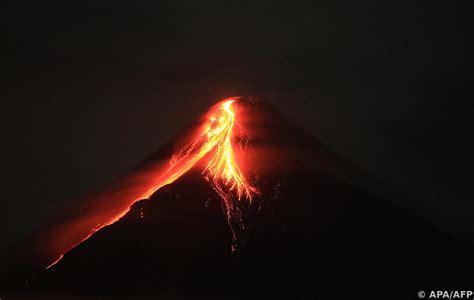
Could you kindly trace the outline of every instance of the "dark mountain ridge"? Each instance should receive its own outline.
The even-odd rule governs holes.
[[[320,143],[262,102],[241,101],[242,123],[251,138],[240,158],[252,158],[244,170],[261,191],[251,204],[244,200],[237,202],[243,213],[242,224],[229,224],[220,198],[201,174],[202,170],[197,166],[177,180],[154,193],[150,199],[137,202],[126,215],[117,222],[100,230],[90,238],[67,253],[61,261],[5,295],[14,298],[44,297],[125,298],[217,298],[221,299],[262,298],[345,299],[352,297],[370,299],[417,299],[419,290],[465,290],[471,287],[473,280],[472,247],[456,240],[407,212],[388,203],[374,193],[350,180],[357,174],[344,161],[328,150]],[[232,228],[237,239],[233,241]]]

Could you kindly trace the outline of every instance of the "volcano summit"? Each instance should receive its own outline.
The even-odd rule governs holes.
[[[66,298],[169,298],[173,299],[204,298],[228,299],[259,298],[347,299],[351,297],[370,299],[418,299],[418,292],[444,289],[463,290],[471,288],[473,280],[472,248],[439,231],[426,222],[387,202],[362,184],[360,172],[264,102],[240,98],[229,98],[220,102],[175,140],[147,160],[128,176],[86,200],[80,207],[71,209],[26,243],[27,248],[12,255],[10,270],[23,270],[16,276],[27,276],[27,283],[8,282],[4,295],[13,298],[50,297]]]

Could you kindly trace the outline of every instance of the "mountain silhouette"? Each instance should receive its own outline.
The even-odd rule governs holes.
[[[25,282],[14,284],[4,292],[6,298],[105,298],[202,299],[253,299],[260,298],[309,299],[419,299],[418,291],[472,289],[473,278],[472,247],[438,230],[429,223],[386,201],[360,183],[356,169],[265,102],[239,98],[236,102],[238,109],[238,124],[245,134],[235,138],[236,152],[243,174],[259,189],[252,201],[236,200],[237,218],[228,215],[228,209],[212,184],[204,177],[202,164],[197,164],[175,180],[153,192],[149,198],[135,202],[120,219],[100,229],[81,243],[67,251],[62,259],[48,269],[42,270],[52,261],[45,251],[35,251],[34,260],[23,259],[30,265],[43,264],[39,272]],[[142,164],[137,170],[146,168],[155,161],[168,158],[173,151],[173,142]],[[110,204],[119,192],[106,192]],[[43,253],[47,259],[36,259]],[[76,212],[67,215],[81,216]],[[41,233],[36,240],[42,241]],[[15,257],[27,254],[20,252]]]

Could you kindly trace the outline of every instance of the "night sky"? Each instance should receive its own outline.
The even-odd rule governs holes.
[[[1,19],[6,32],[2,45],[2,143],[4,179],[3,196],[0,208],[1,248],[7,247],[86,194],[123,175],[166,142],[219,99],[237,95],[267,98],[280,110],[328,146],[404,196],[391,200],[447,230],[453,224],[474,231],[472,114],[472,68],[467,66],[472,54],[467,47],[468,9],[455,1],[417,3],[410,1],[388,3],[375,1],[226,1],[7,1],[0,10]],[[472,239],[472,235],[461,233],[465,239]]]

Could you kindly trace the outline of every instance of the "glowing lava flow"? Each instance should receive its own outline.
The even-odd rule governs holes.
[[[236,197],[231,193],[235,192],[238,201],[244,197],[251,201],[254,195],[259,191],[249,183],[242,173],[235,159],[232,140],[235,121],[235,114],[232,108],[232,104],[236,99],[227,99],[219,106],[215,115],[211,116],[205,128],[203,133],[190,143],[185,146],[172,157],[170,161],[170,171],[166,172],[169,176],[165,183],[151,189],[143,198],[148,198],[155,192],[164,185],[172,182],[181,176],[205,156],[212,151],[214,151],[203,173],[208,181],[212,184],[215,189],[222,198],[229,209],[232,207],[232,200]]]
[[[47,268],[51,267],[61,260],[64,254],[87,239],[100,229],[116,222],[128,212],[132,204],[142,199],[147,199],[154,193],[162,187],[173,182],[193,167],[199,161],[209,154],[210,158],[202,173],[223,200],[228,220],[235,238],[235,234],[232,226],[234,220],[242,218],[236,202],[244,198],[251,202],[254,195],[258,193],[257,189],[250,184],[242,173],[234,156],[233,139],[235,120],[235,113],[231,106],[238,98],[230,98],[222,101],[204,125],[202,130],[194,138],[171,157],[168,168],[159,172],[145,192],[137,195],[126,208],[117,213],[113,218],[95,225],[86,236],[65,251],[51,264]]]
[[[215,127],[211,127],[206,130],[209,139],[216,148],[215,152],[206,167],[203,173],[205,177],[211,184],[216,192],[220,195],[224,202],[226,210],[228,222],[233,234],[233,240],[235,243],[236,237],[232,223],[236,223],[242,226],[242,215],[237,205],[243,196],[251,202],[254,195],[258,193],[257,189],[248,183],[246,179],[243,175],[235,159],[234,154],[232,140],[232,136],[235,119],[235,113],[231,110],[232,100],[223,103],[222,107],[223,113],[220,118],[214,119]],[[235,250],[234,243],[231,250]]]

